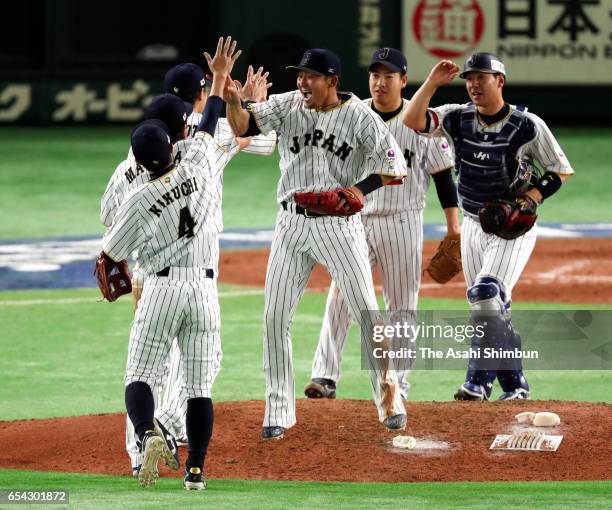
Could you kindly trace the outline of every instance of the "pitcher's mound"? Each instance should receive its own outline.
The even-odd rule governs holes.
[[[264,403],[257,401],[216,403],[214,432],[206,463],[209,478],[380,482],[443,481],[598,480],[610,479],[612,471],[612,406],[607,404],[548,401],[489,403],[408,403],[409,421],[407,429],[399,434],[414,436],[418,440],[414,450],[393,448],[394,433],[387,432],[377,420],[373,402],[348,400],[320,401],[298,400],[298,424],[287,431],[283,440],[264,442],[259,438]],[[44,420],[0,422],[0,467],[38,470],[116,474],[130,474],[130,462],[124,450],[124,414],[113,414]],[[511,433],[515,426],[514,415],[527,410],[557,412],[563,422],[550,433],[565,435],[558,452],[493,452],[488,449],[496,433]],[[180,476],[164,467],[161,476]],[[181,462],[185,459],[186,451],[181,447]]]

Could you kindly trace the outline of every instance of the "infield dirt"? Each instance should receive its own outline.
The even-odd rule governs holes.
[[[387,432],[377,420],[373,402],[350,400],[315,401],[300,399],[298,403],[298,424],[286,432],[284,440],[263,442],[260,438],[263,401],[223,402],[215,406],[215,427],[206,463],[209,478],[378,482],[445,481],[608,480],[612,471],[612,405],[558,401],[546,401],[478,403],[408,403],[409,423],[405,433],[431,445],[431,449],[399,450],[392,446],[393,433]],[[0,422],[0,467],[48,471],[129,475],[131,471],[123,441],[125,422],[124,413],[56,419]],[[546,432],[565,435],[558,452],[514,452],[490,451],[489,447],[496,434],[513,432],[514,414],[528,410],[557,412],[561,418],[561,425]],[[164,467],[161,476],[180,476]],[[181,447],[181,461],[185,459],[186,451]]]
[[[513,292],[513,301],[534,301],[599,304],[612,304],[612,239],[586,238],[584,239],[550,239],[538,240],[534,251],[527,266]],[[220,282],[263,287],[269,249],[254,250],[222,251],[220,259]],[[462,273],[458,275],[445,285],[437,284],[425,273],[419,295],[423,297],[450,298],[465,298],[466,286]],[[323,266],[317,266],[313,272],[308,285],[311,290],[327,291],[331,280]],[[438,241],[425,241],[423,255],[424,267],[434,254]],[[375,271],[375,284],[380,285],[379,274]]]

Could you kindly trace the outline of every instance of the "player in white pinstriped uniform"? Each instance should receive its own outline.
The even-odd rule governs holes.
[[[169,439],[165,437],[154,417],[155,403],[153,391],[175,337],[183,360],[183,382],[188,396],[186,422],[189,443],[184,486],[188,489],[202,489],[206,486],[203,476],[204,460],[212,432],[213,416],[211,394],[212,385],[220,368],[221,351],[220,338],[220,318],[214,267],[218,257],[218,241],[217,218],[219,211],[217,183],[228,160],[228,152],[212,137],[222,108],[221,91],[240,52],[234,53],[236,42],[220,38],[214,59],[208,59],[214,73],[212,93],[193,141],[187,153],[176,166],[173,161],[173,149],[164,123],[156,120],[144,121],[132,133],[132,146],[136,160],[149,171],[151,180],[129,193],[121,204],[103,241],[103,251],[114,260],[124,259],[137,248],[141,273],[145,276],[143,291],[132,326],[126,371],[126,385],[125,396],[128,413],[142,444],[143,463],[138,474],[140,485],[151,486],[158,476],[157,462],[161,458],[172,467],[178,468],[178,452],[173,456]]]
[[[408,173],[401,185],[386,186],[367,195],[361,216],[368,242],[371,267],[380,267],[385,308],[395,313],[394,320],[410,321],[410,312],[416,310],[421,276],[421,264],[423,240],[423,211],[430,175],[434,177],[439,196],[446,215],[448,234],[459,234],[457,192],[451,173],[454,162],[448,143],[443,140],[431,140],[420,136],[403,124],[403,113],[408,103],[400,95],[407,82],[407,64],[405,56],[395,48],[381,48],[374,53],[369,68],[369,86],[373,98],[365,100],[366,104],[382,117],[400,147],[407,163]],[[305,388],[305,394],[310,398],[335,398],[337,384],[340,379],[341,356],[347,340],[350,318],[346,301],[333,281],[327,299],[325,314],[312,369],[312,380]],[[409,387],[407,367],[397,367],[401,394],[406,400]]]
[[[495,321],[488,316],[485,341],[494,344],[499,341],[507,348],[521,348],[520,335],[512,329],[509,314],[512,292],[535,246],[537,225],[522,236],[509,240],[484,232],[480,224],[478,212],[485,201],[499,198],[510,190],[522,191],[538,204],[555,193],[574,172],[556,140],[543,120],[523,108],[510,105],[504,102],[505,66],[496,55],[482,52],[471,55],[466,61],[460,77],[466,79],[466,88],[472,102],[464,105],[454,104],[428,109],[429,103],[437,87],[450,83],[459,74],[460,68],[450,61],[441,61],[432,70],[428,78],[412,98],[404,118],[406,125],[421,132],[444,137],[453,145],[459,177],[458,186],[460,202],[463,213],[461,250],[464,274],[468,288],[467,296],[476,321],[482,312],[496,311]],[[470,359],[465,383],[455,393],[456,400],[489,400],[495,378],[499,380],[502,390],[501,400],[530,399],[530,390],[519,361],[502,368],[486,367]],[[546,173],[520,182],[515,179],[523,174],[518,170],[524,162],[529,165],[536,160]]]
[[[294,193],[301,191],[318,191],[350,186],[358,194],[369,192],[405,174],[405,161],[399,155],[399,147],[380,118],[354,96],[336,92],[341,63],[336,55],[324,48],[306,51],[298,67],[298,90],[270,97],[267,102],[249,105],[248,111],[243,110],[235,94],[227,96],[228,119],[236,134],[242,135],[275,130],[280,134],[279,143],[281,177],[278,185],[277,198],[282,207],[279,211],[266,275],[264,325],[264,369],[266,376],[266,407],[262,432],[262,439],[281,439],[285,430],[295,425],[295,395],[290,327],[294,313],[315,263],[323,263],[345,294],[351,311],[360,321],[365,338],[371,338],[372,328],[379,315],[359,312],[377,309],[363,226],[358,215],[346,218],[310,215],[294,203]],[[398,390],[395,372],[376,367],[370,371],[374,397],[380,421],[389,429],[404,428],[406,421],[405,410],[398,391],[392,393],[386,410],[380,383],[386,372],[391,389]]]
[[[187,119],[185,132],[175,137],[187,136],[177,141],[173,147],[173,158],[177,164],[187,152],[202,116],[201,112],[206,104],[207,92],[204,87],[205,78],[202,69],[194,64],[181,64],[168,71],[165,80],[165,87],[168,95],[175,94],[189,104],[193,104],[193,111]],[[185,426],[186,394],[182,387],[182,366],[179,348],[175,342],[154,392],[157,402],[156,417],[167,430],[182,442],[186,436]],[[115,213],[127,193],[150,179],[147,171],[136,163],[131,147],[127,159],[119,165],[110,180],[101,201],[101,220],[105,225],[110,226]],[[277,142],[275,133],[248,138],[236,139],[225,118],[221,118],[217,124],[215,138],[228,154],[227,162],[241,150],[249,154],[271,155]],[[133,426],[127,416],[126,437],[126,448],[130,457],[133,474],[137,476],[141,460],[140,450]],[[260,69],[257,73],[250,73],[245,84],[245,92],[252,93],[255,86],[258,100],[264,99],[267,86]],[[221,213],[222,187],[223,174],[220,174],[215,186],[215,203],[219,206],[214,221],[219,233],[223,229]],[[159,96],[145,112],[145,118],[160,118],[168,123],[177,123],[179,119],[160,115],[155,105],[163,96]],[[136,269],[133,276],[134,297],[134,305],[136,308],[142,287],[142,278]],[[213,270],[218,273],[218,245]]]

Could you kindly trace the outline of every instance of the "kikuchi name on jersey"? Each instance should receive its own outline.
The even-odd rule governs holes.
[[[158,217],[160,217],[164,208],[171,204],[183,196],[187,196],[198,190],[197,182],[195,177],[193,177],[179,184],[178,184],[160,197],[156,201],[159,207],[154,203],[148,210]]]

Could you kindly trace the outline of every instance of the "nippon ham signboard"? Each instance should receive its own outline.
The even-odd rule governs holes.
[[[520,84],[573,84],[596,85],[612,83],[612,0],[403,0],[403,48],[408,60],[408,72],[410,79],[416,82],[424,80],[432,67],[439,59],[448,58],[462,65],[466,56],[475,51],[486,51],[498,54],[505,63],[509,82]]]

